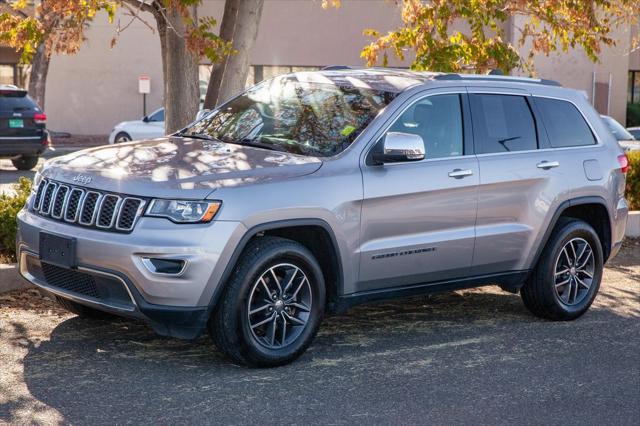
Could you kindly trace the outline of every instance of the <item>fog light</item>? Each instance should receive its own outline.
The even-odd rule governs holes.
[[[173,275],[177,275],[181,274],[184,270],[186,266],[186,261],[181,259],[150,258],[142,258],[143,263],[151,272],[159,274]]]

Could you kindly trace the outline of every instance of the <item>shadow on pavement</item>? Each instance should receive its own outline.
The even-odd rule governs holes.
[[[249,369],[228,363],[215,349],[207,336],[193,342],[158,337],[143,323],[121,320],[110,322],[83,320],[76,317],[61,322],[51,333],[50,340],[30,345],[24,361],[24,380],[32,396],[61,413],[66,423],[264,423],[466,423],[472,421],[483,423],[631,423],[638,419],[638,316],[622,315],[609,308],[594,308],[578,321],[559,323],[537,320],[526,311],[518,297],[491,289],[418,298],[355,308],[346,314],[327,318],[310,350],[292,365],[268,370]],[[8,413],[23,409],[21,400],[13,400],[5,407]]]

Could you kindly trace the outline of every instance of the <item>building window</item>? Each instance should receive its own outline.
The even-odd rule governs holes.
[[[250,87],[264,80],[272,78],[279,75],[295,72],[312,71],[320,70],[323,67],[311,66],[295,66],[285,65],[281,66],[263,65],[254,65],[250,67],[247,78],[246,87]],[[203,97],[206,92],[206,87],[210,78],[212,66],[207,64],[201,64],[199,67],[199,75],[201,96]]]
[[[634,70],[629,72],[628,91],[628,103],[640,103],[640,70]]]

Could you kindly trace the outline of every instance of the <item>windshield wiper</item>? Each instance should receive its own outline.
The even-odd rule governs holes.
[[[266,149],[268,150],[282,152],[288,152],[285,150],[270,144],[266,144],[258,142],[255,142],[255,139],[241,139],[231,142],[232,143],[236,143],[240,145]]]
[[[193,134],[182,132],[180,132],[175,134],[176,136],[189,138],[205,140],[212,141],[219,141],[219,140],[210,136],[206,134],[200,133]]]

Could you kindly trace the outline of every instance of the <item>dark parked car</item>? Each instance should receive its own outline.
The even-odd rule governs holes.
[[[12,85],[0,85],[0,158],[10,158],[14,166],[19,170],[30,170],[37,165],[39,156],[48,148],[48,134],[46,130],[46,116],[39,106],[28,96],[27,92]]]

